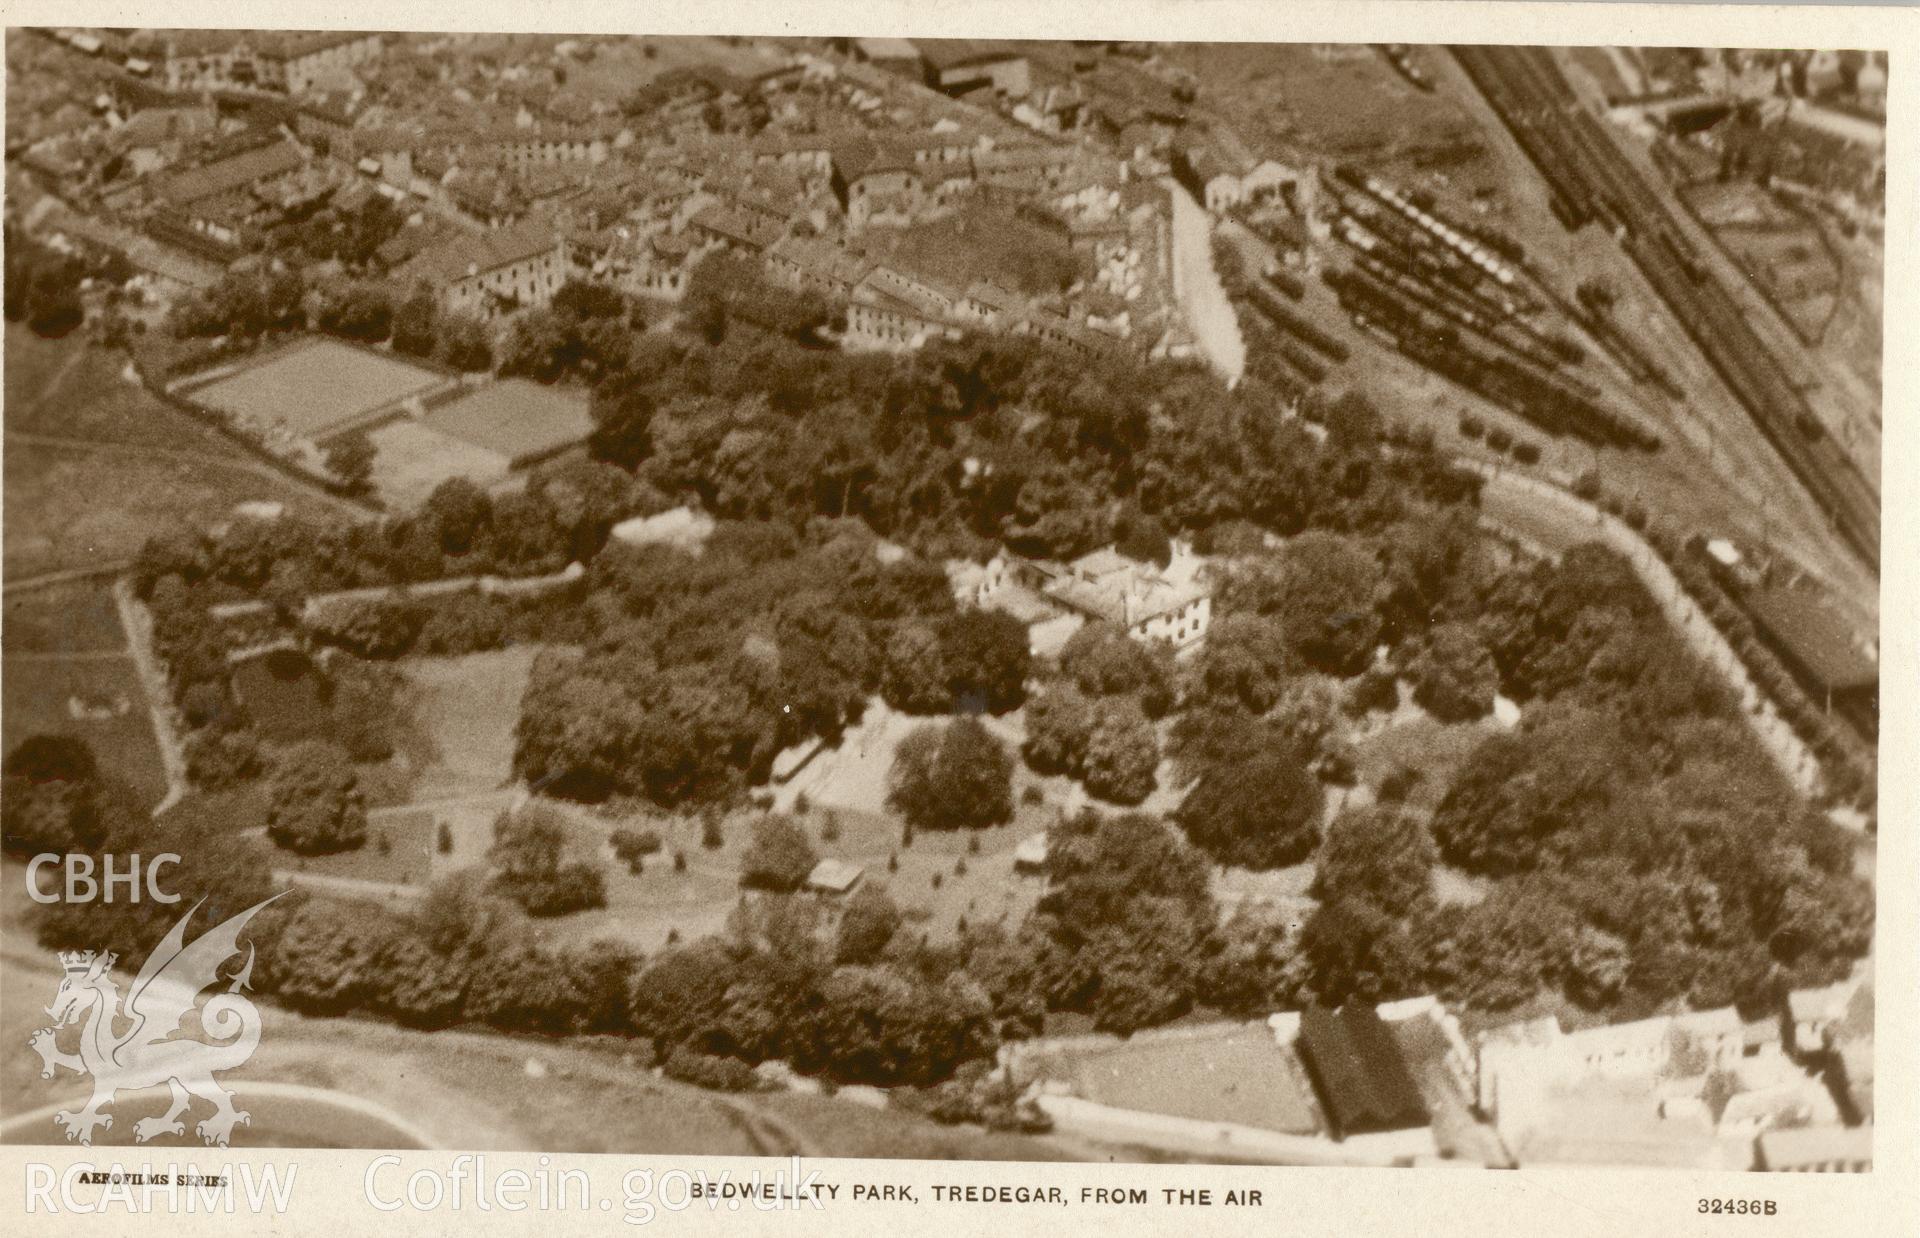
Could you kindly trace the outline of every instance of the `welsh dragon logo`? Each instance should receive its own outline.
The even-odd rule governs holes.
[[[67,1138],[90,1146],[96,1127],[111,1128],[113,1115],[102,1112],[119,1091],[153,1088],[163,1083],[170,1087],[171,1103],[163,1116],[143,1118],[133,1126],[137,1142],[185,1132],[181,1118],[196,1097],[214,1103],[215,1112],[195,1127],[207,1145],[227,1146],[234,1126],[251,1121],[248,1112],[234,1109],[231,1092],[219,1085],[213,1076],[246,1063],[258,1045],[261,1023],[257,1007],[240,991],[249,987],[254,955],[249,944],[245,963],[224,990],[199,1003],[199,994],[218,982],[218,968],[240,952],[239,935],[254,915],[280,895],[275,895],[185,943],[185,929],[200,903],[191,908],[152,951],[123,1000],[111,973],[116,955],[89,951],[59,956],[66,973],[47,1012],[55,1023],[34,1033],[28,1043],[43,1059],[42,1078],[52,1078],[58,1066],[93,1078],[93,1093],[84,1108],[55,1115]],[[55,1045],[58,1029],[83,1021],[77,1054],[63,1051]]]

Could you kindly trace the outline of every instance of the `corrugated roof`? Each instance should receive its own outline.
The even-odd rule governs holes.
[[[1338,1137],[1417,1128],[1430,1124],[1431,1118],[1392,1035],[1373,1007],[1349,1005],[1335,1012],[1315,1004],[1302,1013],[1299,1046],[1334,1130]]]

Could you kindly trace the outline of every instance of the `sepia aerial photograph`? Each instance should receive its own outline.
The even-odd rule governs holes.
[[[1889,57],[1885,50],[13,27],[6,31],[0,1144],[180,1152],[264,1147],[1315,1167],[1594,1167],[1835,1173],[1873,1170],[1883,311]]]

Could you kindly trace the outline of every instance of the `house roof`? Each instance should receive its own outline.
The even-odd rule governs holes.
[[[1752,591],[1744,600],[1757,625],[1768,634],[1822,687],[1832,691],[1878,685],[1878,664],[1857,649],[1844,622],[1821,597],[1803,588],[1774,587]]]
[[[922,55],[914,42],[903,38],[859,38],[854,40],[854,46],[864,59],[877,62],[896,61],[919,61]]]
[[[509,227],[463,235],[419,254],[406,264],[402,276],[441,285],[500,268],[552,251],[560,239],[552,225],[543,220],[529,219]]]
[[[1759,1153],[1766,1169],[1785,1170],[1834,1162],[1862,1162],[1870,1166],[1873,1158],[1873,1129],[1869,1127],[1830,1127],[1782,1128],[1765,1131],[1758,1136]]]
[[[1789,1015],[1795,1023],[1822,1020],[1837,1020],[1844,1015],[1848,1000],[1853,996],[1854,986],[1847,981],[1817,988],[1791,990],[1787,998]]]
[[[811,870],[805,882],[807,889],[835,893],[843,893],[851,889],[862,877],[864,869],[860,866],[847,861],[829,858],[821,861]]]
[[[168,176],[159,189],[159,197],[170,205],[183,206],[205,198],[245,188],[258,182],[293,170],[305,162],[305,152],[293,142],[283,140],[205,165]]]
[[[776,243],[769,252],[773,256],[790,263],[806,274],[851,286],[859,283],[869,272],[873,266],[872,261],[826,241],[811,238],[789,237]]]
[[[1476,1039],[1482,1047],[1501,1045],[1547,1046],[1561,1039],[1562,1030],[1557,1017],[1552,1014],[1545,1014],[1532,1019],[1503,1024],[1481,1033]]]
[[[1314,1003],[1301,1016],[1299,1047],[1337,1137],[1416,1128],[1430,1124],[1431,1118],[1392,1034],[1372,1006],[1347,1005],[1336,1012]]]
[[[920,57],[937,70],[1025,59],[1019,51],[1002,43],[992,40],[960,39],[922,39],[915,42]]]
[[[691,218],[691,225],[756,249],[764,249],[778,239],[783,231],[782,225],[771,216],[724,202],[716,202],[702,209]]]

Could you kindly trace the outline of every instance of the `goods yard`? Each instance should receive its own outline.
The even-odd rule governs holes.
[[[1546,49],[1455,47],[1452,52],[1547,181],[1554,213],[1570,231],[1596,221],[1608,228],[1755,423],[1858,556],[1877,570],[1879,551],[1879,498],[1875,488],[1824,430],[1792,376],[1762,342],[1727,290],[1709,271],[1660,198],[1577,99]]]

